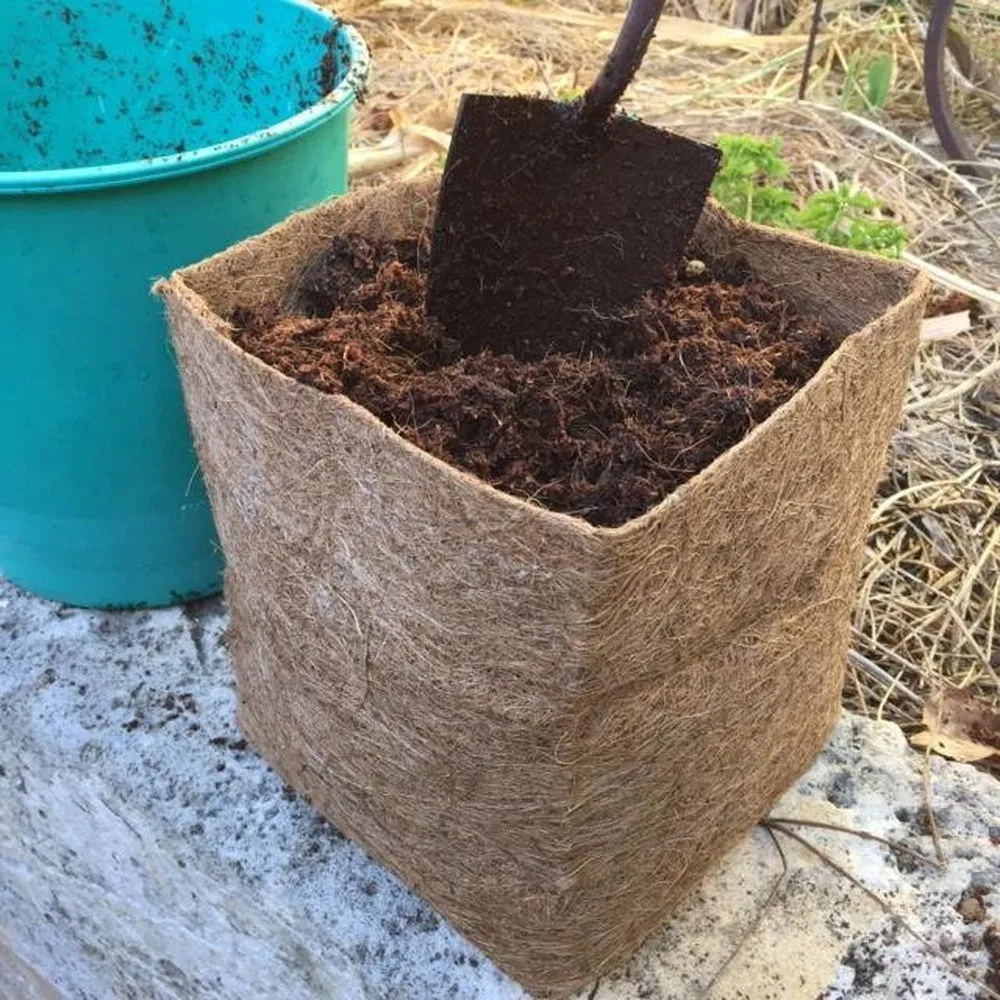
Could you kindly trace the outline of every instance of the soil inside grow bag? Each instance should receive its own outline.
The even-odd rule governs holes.
[[[650,508],[736,443],[801,388],[836,347],[839,340],[801,316],[771,288],[739,270],[688,260],[675,278],[649,290],[636,309],[608,320],[601,346],[577,354],[549,353],[541,360],[526,361],[485,351],[468,357],[423,312],[427,250],[413,241],[384,245],[353,237],[336,239],[307,269],[297,289],[293,310],[237,310],[232,317],[235,344],[286,374],[325,392],[345,394],[417,446],[507,492],[598,525],[619,526]],[[545,330],[530,331],[543,342]]]

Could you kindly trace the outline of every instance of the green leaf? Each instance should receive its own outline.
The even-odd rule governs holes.
[[[830,245],[875,253],[889,257],[899,257],[906,245],[906,231],[896,222],[881,217],[881,206],[872,196],[846,183],[840,183],[836,189],[814,193],[794,218],[795,227],[810,233],[815,239]]]
[[[767,225],[798,229],[829,245],[851,248],[890,257],[899,257],[906,245],[906,232],[895,221],[883,217],[882,204],[867,192],[842,182],[833,189],[814,193],[799,209],[795,193],[783,185],[790,171],[788,163],[781,155],[781,138],[765,139],[747,135],[720,135],[716,140],[724,156],[712,186],[712,194],[726,209],[739,218]],[[864,97],[859,88],[858,99]]]
[[[866,96],[869,106],[873,108],[884,108],[888,100],[895,68],[893,54],[886,53],[878,57],[870,66],[867,73],[867,83]]]
[[[770,187],[764,187],[757,190],[754,196],[751,217],[752,221],[763,224],[778,226],[789,226],[795,216],[796,204],[793,193],[787,190]]]
[[[773,182],[780,182],[789,174],[789,166],[780,154],[781,138],[767,140],[747,135],[723,135],[717,138],[723,157],[712,188],[712,195],[733,214],[746,220],[769,224],[784,224],[790,219],[794,205],[793,195],[783,188],[774,186]]]

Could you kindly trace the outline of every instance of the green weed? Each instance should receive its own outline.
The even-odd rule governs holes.
[[[881,207],[875,198],[845,183],[840,183],[835,189],[813,193],[795,219],[795,227],[808,232],[817,240],[832,245],[870,252],[898,259],[906,245],[906,234],[902,227],[894,221],[880,217]]]
[[[894,57],[889,53],[883,53],[874,60],[869,67],[867,73],[866,101],[870,109],[881,109],[885,107],[889,97],[895,68]]]
[[[796,202],[792,192],[781,186],[789,173],[789,166],[781,156],[781,142],[779,138],[767,140],[745,135],[722,135],[716,140],[724,155],[713,184],[712,193],[731,213],[745,220],[769,225],[786,226],[791,224],[796,210]]]
[[[831,245],[898,258],[906,247],[906,233],[899,224],[885,217],[883,207],[873,196],[842,182],[834,189],[813,193],[803,204],[786,184],[790,171],[789,163],[781,156],[781,138],[765,139],[747,135],[722,135],[716,138],[724,156],[712,187],[712,195],[733,214],[742,219],[760,224],[803,231],[820,241]]]

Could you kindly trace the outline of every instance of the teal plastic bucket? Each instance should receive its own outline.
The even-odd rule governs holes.
[[[291,0],[3,0],[0,17],[0,573],[32,592],[73,605],[114,607],[165,605],[214,593],[220,589],[222,561],[189,430],[161,306],[150,290],[155,279],[269,227],[289,214],[346,191],[350,107],[367,78],[368,53],[358,34],[321,9]]]

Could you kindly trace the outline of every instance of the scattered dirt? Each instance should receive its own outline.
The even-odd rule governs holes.
[[[929,299],[925,311],[925,317],[930,318],[969,310],[972,321],[978,319],[981,314],[981,309],[978,302],[965,294],[958,292],[941,292],[936,290]]]
[[[924,318],[928,319],[968,311],[970,321],[973,326],[977,325],[984,316],[984,308],[980,302],[962,293],[935,288],[932,292],[925,307]]]
[[[324,53],[320,63],[319,74],[320,99],[333,92],[339,82],[341,70],[341,57],[338,42],[338,31],[334,28],[323,37]]]
[[[956,905],[956,909],[962,917],[965,923],[977,923],[985,920],[987,913],[986,898],[990,891],[989,887],[977,884],[969,886],[964,892]]]
[[[237,310],[233,317],[236,344],[288,375],[325,392],[346,394],[412,443],[507,492],[603,526],[620,525],[650,508],[736,443],[792,396],[816,371],[837,344],[824,330],[800,317],[775,291],[736,269],[723,271],[689,260],[675,280],[650,290],[632,311],[607,320],[605,349],[573,354],[544,349],[544,331],[528,329],[537,357],[529,360],[483,351],[469,355],[423,312],[427,250],[415,242],[375,244],[354,236],[336,239],[303,274],[291,312]]]
[[[1000,922],[993,922],[986,930],[983,937],[984,947],[989,958],[989,966],[984,984],[994,991],[1000,991]]]

